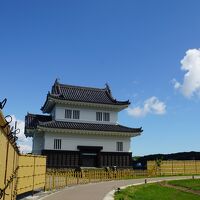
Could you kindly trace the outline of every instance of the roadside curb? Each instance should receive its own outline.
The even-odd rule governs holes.
[[[192,177],[180,177],[178,178],[177,176],[177,179],[172,178],[170,179],[171,178],[163,179],[156,180],[150,181],[147,180],[149,179],[145,179],[146,181],[144,182],[132,184],[127,185],[120,187],[120,189],[124,189],[130,186],[144,185],[147,184],[160,182],[165,181],[176,180],[180,180],[189,179]],[[111,191],[107,193],[103,199],[104,200],[114,200],[114,194],[117,190],[117,187],[115,190],[111,190]]]
[[[129,185],[124,186],[120,187],[120,189],[124,189],[130,186],[134,186],[147,184],[152,183],[161,182],[164,180],[157,180],[155,181],[150,181],[148,182],[147,180],[147,183],[142,182],[142,183],[129,184]],[[103,199],[104,200],[114,200],[114,194],[116,191],[117,190],[113,190],[108,193],[106,195]]]

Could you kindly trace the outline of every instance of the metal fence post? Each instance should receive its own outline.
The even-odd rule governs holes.
[[[65,173],[65,183],[66,187],[68,184],[68,179],[67,175],[68,175],[66,171]]]
[[[34,184],[35,180],[35,157],[34,155],[34,159],[33,166],[34,164],[33,169],[33,180],[32,193],[32,197],[34,194],[34,186],[35,182]]]
[[[44,187],[44,191],[46,191],[47,178],[47,169],[45,167],[45,180]]]
[[[79,183],[79,173],[81,172],[76,172],[77,182],[78,185]]]
[[[15,161],[16,163],[15,156],[16,153],[14,149],[13,163],[13,167],[12,171],[14,174],[15,168],[15,163],[16,165]],[[13,196],[12,193],[13,195],[14,184],[14,180],[12,183],[11,194],[11,196]],[[12,199],[12,198],[11,197],[11,199]]]
[[[185,174],[185,159],[184,161],[184,176]]]
[[[7,175],[8,161],[9,147],[9,143],[10,145],[9,140],[7,140],[7,145],[6,156],[5,169],[4,183],[6,186],[7,180]],[[6,195],[4,192],[3,196],[3,200],[5,200],[5,195]]]
[[[197,163],[195,159],[195,171],[197,175]]]
[[[89,184],[91,181],[90,170],[89,172],[88,170],[88,172]]]
[[[52,175],[53,173],[52,180],[52,188],[54,191],[55,187],[55,173],[53,171]]]

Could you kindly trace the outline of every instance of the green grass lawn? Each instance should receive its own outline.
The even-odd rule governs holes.
[[[168,183],[176,186],[179,186],[187,188],[194,190],[200,190],[200,179],[189,179],[185,180],[180,180],[168,181]]]
[[[189,193],[179,191],[173,188],[169,188],[163,187],[158,184],[146,184],[148,185],[135,186],[131,186],[127,188],[115,193],[115,200],[199,200],[200,198],[200,196]]]

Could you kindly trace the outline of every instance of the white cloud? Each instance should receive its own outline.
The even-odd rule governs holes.
[[[17,135],[18,138],[17,143],[18,144],[20,148],[20,152],[23,153],[30,153],[32,150],[32,142],[31,138],[26,138],[26,136],[24,134],[24,129],[25,125],[24,121],[17,119],[16,119],[15,115],[11,115],[12,119],[12,122],[10,124],[11,128],[13,126],[14,128],[16,120],[17,122],[17,128],[21,130],[20,131]]]
[[[197,96],[200,97],[200,49],[189,49],[184,57],[181,61],[181,70],[185,71],[185,73],[182,84],[174,79],[173,80],[174,87],[175,89],[180,91],[185,97],[190,98],[193,96]]]
[[[166,104],[158,99],[157,97],[153,96],[144,101],[143,106],[139,106],[127,109],[128,114],[134,117],[143,117],[147,115],[148,114],[162,115],[166,113]]]
[[[32,149],[32,146],[28,144],[20,144],[20,152],[23,153],[31,153]]]
[[[178,89],[182,86],[181,85],[176,79],[173,79],[172,82],[173,85],[174,83],[174,88],[177,89]]]

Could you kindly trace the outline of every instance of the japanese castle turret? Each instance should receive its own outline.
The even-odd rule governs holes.
[[[47,167],[58,168],[91,167],[110,167],[114,166],[121,167],[130,167],[132,163],[132,154],[130,150],[131,137],[139,136],[143,130],[140,128],[132,128],[121,125],[117,122],[119,112],[128,107],[130,103],[129,101],[119,101],[113,98],[108,84],[104,89],[97,88],[74,86],[61,84],[56,80],[51,90],[47,95],[46,100],[41,109],[44,115],[32,114],[28,113],[25,119],[25,135],[28,137],[33,137],[33,142],[32,153],[46,155],[47,157]]]

